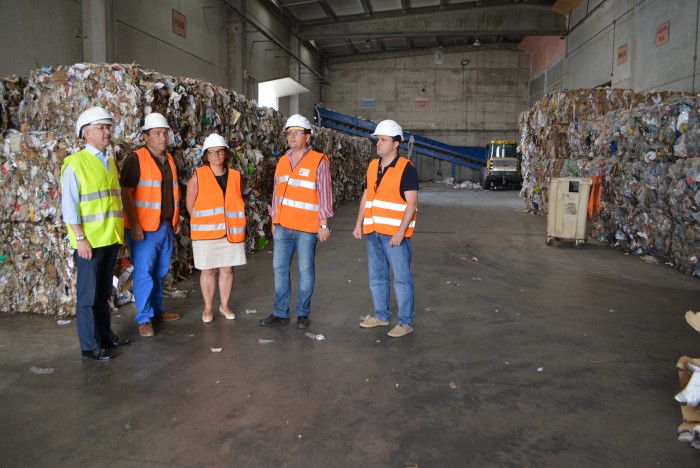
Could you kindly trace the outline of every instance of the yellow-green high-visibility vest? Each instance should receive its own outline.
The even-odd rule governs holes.
[[[65,160],[61,170],[61,176],[67,166],[71,167],[79,181],[79,212],[84,233],[91,246],[95,248],[124,243],[124,219],[117,168],[112,158],[108,158],[109,164],[109,172],[98,157],[83,149],[77,153],[68,156]],[[77,248],[77,241],[72,226],[67,225],[71,247]]]

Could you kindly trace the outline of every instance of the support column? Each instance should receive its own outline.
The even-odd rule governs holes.
[[[107,17],[108,9],[106,4],[108,0],[82,0],[82,7],[83,55],[83,61],[93,63],[103,63],[108,61],[107,52],[108,24]]]
[[[299,83],[301,83],[300,74],[300,67],[298,62],[292,57],[288,56],[287,58],[288,62],[288,72],[289,76]],[[301,113],[299,100],[299,94],[289,95],[288,102],[288,115],[292,115]],[[289,47],[298,57],[300,54],[300,48],[298,39],[293,35],[289,33]]]
[[[245,20],[234,20],[235,15],[229,13],[229,18],[231,18],[229,29],[229,41],[228,88],[240,94],[243,94],[250,98],[248,94],[249,90],[246,89],[247,50],[247,36],[246,29],[247,25]],[[245,2],[242,2],[242,8],[245,12]]]

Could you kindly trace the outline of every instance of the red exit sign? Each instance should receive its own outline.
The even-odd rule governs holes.
[[[186,38],[187,34],[187,23],[186,16],[177,11],[173,9],[172,12],[172,28],[174,33],[181,36],[181,37]]]

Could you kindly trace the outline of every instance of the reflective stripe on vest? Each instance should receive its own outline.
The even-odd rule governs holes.
[[[411,162],[400,156],[395,166],[387,169],[379,185],[375,190],[379,160],[376,159],[370,162],[367,174],[367,190],[364,210],[363,233],[367,234],[373,232],[394,236],[397,233],[408,205],[401,197],[400,191],[401,179],[406,166]],[[411,237],[415,227],[416,213],[414,212],[413,217],[404,233],[404,237]]]
[[[240,172],[228,168],[228,176],[225,195],[222,190],[209,166],[205,166],[195,170],[195,177],[197,177],[198,191],[191,217],[191,235],[193,240],[212,240],[226,237],[229,242],[235,243],[245,241],[246,228],[245,205],[241,195],[240,184]]]
[[[317,190],[317,185],[315,182],[311,182],[302,180],[292,179],[294,178],[289,178],[288,182],[287,182],[289,186],[297,187],[301,187],[313,190]]]
[[[106,198],[110,196],[121,197],[121,189],[110,189],[108,190],[102,190],[90,193],[82,194],[80,196],[80,201],[83,202],[94,200],[101,198]]]
[[[210,216],[211,216],[224,213],[224,208],[222,207],[220,208],[216,208],[204,210],[194,210],[193,212],[193,216],[201,217]]]
[[[135,202],[134,200],[134,206],[138,208],[145,208],[156,209],[160,211],[161,207],[162,206],[160,202],[148,202],[136,200]]]
[[[281,200],[281,204],[287,206],[305,210],[318,211],[319,209],[318,204],[305,203],[285,198]]]
[[[91,247],[95,248],[118,244],[122,244],[124,240],[124,221],[117,168],[112,158],[108,158],[109,172],[105,167],[102,161],[96,156],[86,150],[82,150],[66,158],[61,169],[62,177],[66,167],[70,166],[79,182],[79,200],[78,211],[83,232]],[[77,250],[77,240],[72,228],[69,224],[67,228],[71,246]]]
[[[160,169],[147,148],[143,147],[135,152],[139,161],[140,179],[132,194],[132,199],[138,221],[142,229],[147,232],[157,231],[161,221],[162,199],[162,175]],[[173,180],[174,209],[172,223],[174,227],[179,221],[179,212],[180,196],[175,163],[171,155],[167,152],[166,157],[171,169]],[[127,228],[131,227],[127,217],[124,224]]]
[[[293,170],[289,157],[285,154],[278,162],[275,175],[275,187],[277,198],[277,210],[273,223],[280,224],[286,228],[303,232],[316,233],[320,227],[319,216],[319,198],[317,184],[317,178],[319,163],[324,159],[330,164],[326,155],[316,151],[310,150],[301,160]]]
[[[109,212],[92,215],[88,215],[82,216],[82,222],[90,222],[103,221],[109,218],[123,218],[123,211],[110,211]]]

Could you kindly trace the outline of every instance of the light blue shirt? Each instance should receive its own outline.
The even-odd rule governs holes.
[[[79,212],[79,193],[80,183],[71,166],[67,166],[63,172],[62,185],[62,215],[63,219],[66,224],[81,224],[81,218]],[[99,158],[109,173],[109,158],[106,152],[101,152],[96,148],[86,143],[85,150]]]

